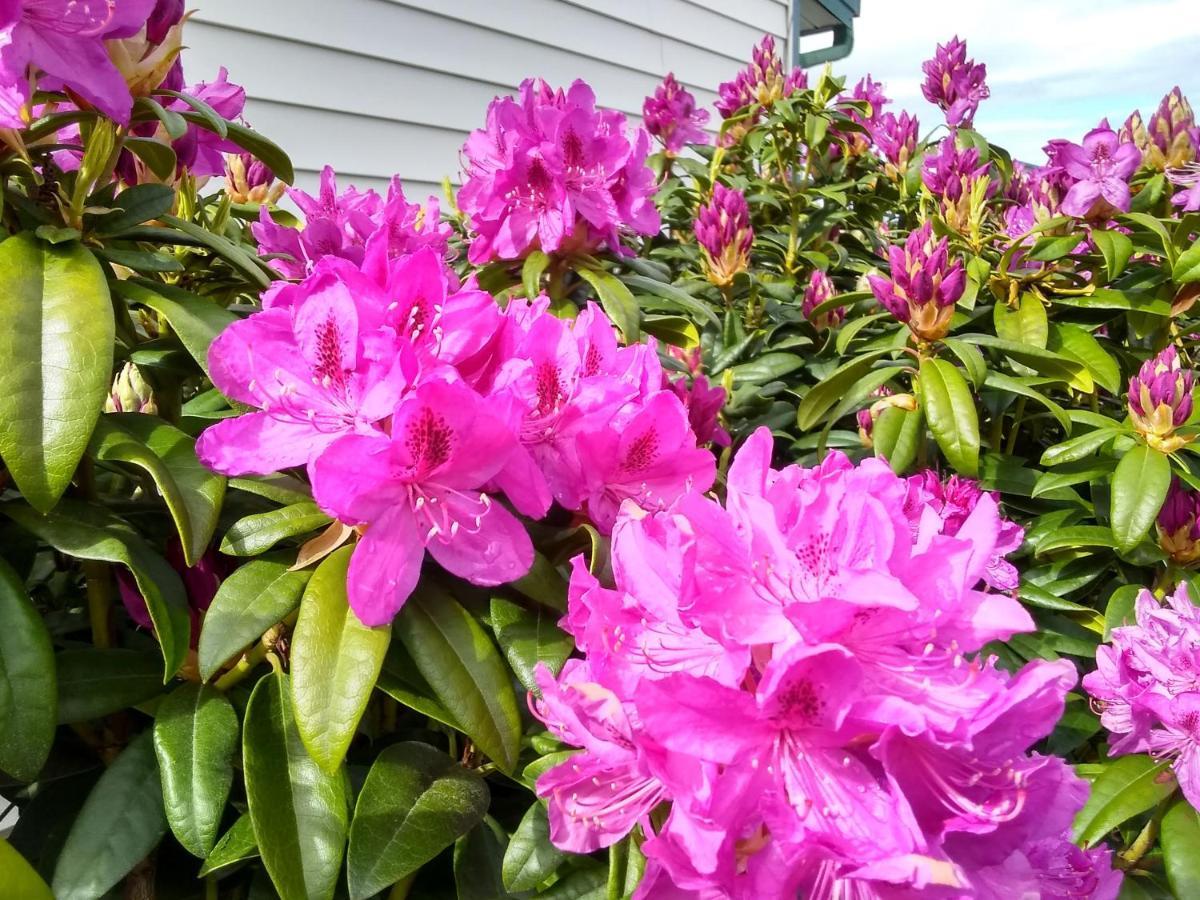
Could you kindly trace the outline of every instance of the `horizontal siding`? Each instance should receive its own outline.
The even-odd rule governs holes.
[[[384,188],[391,173],[399,173],[414,196],[437,187],[444,176],[457,177],[457,153],[468,131],[483,124],[487,103],[496,96],[512,93],[524,77],[540,76],[559,86],[581,77],[594,86],[600,104],[638,117],[644,98],[670,70],[707,106],[714,101],[717,84],[732,77],[764,30],[784,39],[787,31],[787,5],[772,0],[335,0],[204,0],[186,31],[185,67],[192,81],[211,76],[222,63],[229,68],[231,79],[247,86],[247,120],[291,153],[300,184],[312,186],[322,165],[328,163],[363,187]]]

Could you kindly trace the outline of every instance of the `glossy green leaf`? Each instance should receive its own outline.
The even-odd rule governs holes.
[[[821,421],[823,417],[843,396],[848,388],[868,372],[876,361],[889,351],[877,350],[859,355],[841,366],[806,393],[797,408],[797,423],[800,431],[808,431]]]
[[[1069,434],[1071,430],[1071,421],[1062,407],[1028,384],[1026,380],[1009,376],[1001,372],[992,370],[988,372],[985,381],[985,386],[991,388],[1031,399],[1043,406],[1055,419],[1062,427],[1065,433]]]
[[[55,662],[50,635],[40,615],[31,601],[19,576],[4,560],[0,558],[0,770],[19,781],[26,782],[34,780],[45,762],[52,744],[57,720],[57,687]]]
[[[72,826],[57,861],[52,886],[56,900],[97,900],[149,854],[167,832],[160,777],[150,731],[137,736],[121,753],[94,786]]]
[[[235,556],[255,556],[261,554],[285,539],[306,534],[328,525],[331,520],[314,502],[305,501],[262,513],[246,516],[233,524],[223,538],[220,549],[222,553]]]
[[[247,707],[243,732],[243,761],[249,811],[262,860],[282,900],[329,900],[334,894],[348,830],[347,785],[344,773],[326,774],[308,754],[294,723],[287,676],[277,672],[258,681]]]
[[[1038,238],[1028,255],[1030,259],[1038,261],[1052,261],[1057,260],[1071,253],[1080,242],[1082,236],[1072,233],[1065,235],[1046,235]]]
[[[347,868],[347,882],[352,900],[363,900],[414,872],[481,821],[491,800],[485,780],[428,744],[409,742],[388,746],[375,760],[358,797],[351,826]]]
[[[1200,240],[1196,240],[1189,248],[1179,255],[1172,267],[1172,280],[1179,285],[1200,281]]]
[[[716,326],[720,326],[720,319],[713,311],[710,305],[674,285],[636,274],[621,275],[621,280],[632,289],[653,295],[667,308],[686,314],[697,322],[704,321]]]
[[[876,456],[885,459],[897,474],[905,474],[914,462],[919,448],[925,436],[924,413],[920,410],[906,410],[896,407],[886,408],[875,422],[872,432],[873,449]]]
[[[223,694],[208,686],[190,682],[180,686],[160,704],[155,714],[154,745],[161,773],[165,810],[170,827],[180,844],[194,855],[204,859],[213,850],[223,811],[234,779],[233,764],[239,737],[238,717],[231,703]]]
[[[1045,466],[1053,466],[1078,461],[1090,456],[1105,444],[1113,439],[1120,433],[1116,426],[1112,424],[1071,438],[1068,440],[1050,447],[1043,452],[1040,462]]]
[[[537,298],[541,292],[540,282],[543,274],[550,264],[550,258],[542,250],[532,250],[526,258],[522,266],[522,284],[525,297],[531,300]]]
[[[536,690],[534,671],[538,663],[545,664],[554,675],[558,674],[574,647],[573,641],[556,624],[560,616],[536,604],[529,610],[502,597],[492,597],[490,607],[490,623],[499,644],[514,673],[528,691]]]
[[[1169,806],[1160,823],[1160,838],[1167,877],[1176,898],[1200,897],[1200,823],[1200,816],[1185,798],[1179,797]]]
[[[98,460],[124,462],[137,466],[150,474],[170,511],[182,542],[186,564],[193,567],[207,550],[216,526],[226,487],[225,478],[212,472],[197,459],[192,438],[157,417],[138,413],[114,413],[104,416],[99,422],[91,444],[91,450]]]
[[[1138,596],[1144,588],[1139,585],[1129,584],[1118,587],[1109,598],[1104,610],[1104,640],[1108,640],[1113,628],[1136,623],[1135,604]]]
[[[595,864],[572,871],[545,891],[537,894],[538,900],[606,900],[610,896],[607,889],[608,879],[607,867]]]
[[[378,676],[391,639],[390,627],[365,627],[347,604],[347,572],[354,548],[348,546],[335,551],[319,565],[305,589],[291,645],[291,688],[297,727],[310,756],[329,773],[337,771],[354,736]]]
[[[1133,243],[1126,235],[1120,232],[1101,229],[1091,229],[1091,240],[1100,251],[1104,259],[1107,278],[1111,282],[1123,272],[1133,253]]]
[[[261,263],[242,246],[197,224],[169,215],[160,217],[161,221],[170,228],[190,238],[195,242],[207,248],[240,272],[251,284],[260,289],[270,287],[271,277],[265,267],[265,263]]]
[[[1092,334],[1085,329],[1075,325],[1055,322],[1051,325],[1049,349],[1064,355],[1076,359],[1087,367],[1096,384],[1115,396],[1121,392],[1121,375],[1118,363],[1101,345]]]
[[[671,346],[687,349],[698,347],[700,343],[700,336],[696,326],[691,320],[683,316],[667,315],[645,315],[642,319],[642,331]]]
[[[1049,327],[1046,309],[1041,300],[1030,290],[1020,295],[1019,303],[1016,309],[1012,309],[1005,303],[996,303],[993,309],[993,318],[997,336],[1003,340],[1043,349],[1047,346]]]
[[[750,361],[730,368],[736,384],[761,384],[778,379],[802,367],[805,363],[805,359],[799,355],[783,352],[774,352],[761,355]]]
[[[205,616],[199,642],[198,657],[201,678],[209,680],[222,665],[249,644],[255,641],[268,629],[289,615],[299,604],[302,593],[311,576],[311,571],[289,571],[289,563],[277,558],[254,559],[238,568],[222,582]]]
[[[168,92],[173,96],[188,103],[193,109],[179,113],[185,120],[215,133],[233,142],[262,162],[270,169],[276,178],[288,184],[293,184],[295,179],[293,165],[288,155],[280,147],[258,132],[239,123],[224,119],[211,107],[184,93]]]
[[[125,649],[80,648],[61,651],[56,657],[58,694],[57,719],[60,724],[69,724],[93,720],[144,702],[158,695],[162,690],[161,664],[154,654]]]
[[[1170,761],[1159,762],[1146,755],[1126,755],[1109,762],[1103,772],[1092,783],[1088,801],[1075,818],[1073,829],[1073,839],[1087,848],[1099,842],[1112,830],[1130,818],[1150,809],[1176,789],[1176,782],[1170,771]]]
[[[180,576],[162,557],[153,551],[126,522],[95,506],[71,500],[64,501],[49,515],[41,515],[24,504],[10,503],[0,506],[0,511],[62,553],[81,559],[123,564],[128,568],[144,598],[163,652],[166,681],[183,665],[189,646],[190,623],[186,596]]]
[[[177,156],[172,146],[168,143],[151,138],[127,137],[124,142],[124,148],[137,157],[147,166],[152,174],[162,181],[166,181],[174,177],[178,163]]]
[[[208,373],[207,351],[213,340],[238,317],[209,298],[195,295],[181,289],[156,284],[152,289],[148,283],[133,279],[117,282],[116,293],[132,302],[152,310],[165,318],[191,356],[206,374]]]
[[[615,276],[604,270],[581,266],[575,270],[595,291],[604,310],[623,335],[626,341],[631,343],[639,339],[639,310],[636,301],[626,285]]]
[[[98,261],[80,244],[47,245],[30,234],[18,234],[0,244],[0,346],[0,457],[27,501],[42,513],[52,509],[66,488],[87,445],[109,389],[113,363],[114,321],[108,287]]]
[[[4,887],[7,900],[56,900],[49,888],[38,873],[4,838],[0,838],[0,882]]]
[[[983,386],[988,373],[987,361],[976,346],[951,338],[944,338],[942,342],[944,346],[952,352],[962,364],[973,386],[977,389]]]
[[[97,216],[94,221],[94,230],[101,234],[113,234],[156,218],[171,211],[176,199],[175,190],[167,184],[145,183],[127,188],[117,195],[110,207],[111,211],[101,216]]]
[[[978,415],[970,389],[957,368],[940,359],[926,359],[921,362],[919,377],[921,404],[935,439],[949,463],[961,474],[973,477],[978,474],[979,442]]]
[[[1164,453],[1139,443],[1122,457],[1115,470],[1111,486],[1111,525],[1119,550],[1128,550],[1137,544],[1150,528],[1162,506],[1171,482],[1171,466],[1168,458]]]
[[[198,874],[202,877],[212,874],[217,874],[245,860],[257,857],[259,854],[252,821],[248,813],[243,813],[216,844],[205,860]]]
[[[377,683],[379,689],[398,702],[434,720],[457,730],[462,730],[454,717],[435,696],[433,689],[425,680],[403,646],[399,641],[393,641],[386,656]]]
[[[453,868],[458,900],[511,900],[511,896],[504,887],[501,874],[501,866],[509,838],[497,822],[486,816],[479,824],[456,842],[453,855]]]
[[[536,800],[528,809],[510,840],[504,856],[502,872],[505,887],[511,891],[526,891],[533,890],[550,876],[568,856],[566,852],[558,849],[550,842],[547,809],[543,802]]]
[[[421,584],[409,599],[392,626],[419,671],[433,690],[438,702],[447,709],[465,732],[504,772],[511,773],[516,765],[522,727],[517,703],[507,668],[495,647],[481,627],[453,597],[435,584]]]
[[[1000,351],[1004,354],[1046,376],[1061,380],[1074,389],[1089,393],[1094,389],[1094,383],[1090,374],[1085,366],[1077,360],[1051,351],[982,334],[959,335],[959,340]]]
[[[1037,545],[1037,554],[1043,554],[1057,550],[1087,547],[1102,547],[1116,549],[1116,540],[1108,526],[1079,525],[1055,530]]]
[[[1050,493],[1060,488],[1082,483],[1087,484],[1100,479],[1107,481],[1116,465],[1116,460],[1105,457],[1081,460],[1075,463],[1065,463],[1039,474],[1031,495],[1034,499]]]

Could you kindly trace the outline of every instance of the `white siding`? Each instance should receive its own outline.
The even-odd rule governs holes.
[[[210,78],[222,63],[248,91],[247,120],[291,154],[301,186],[311,187],[322,164],[331,163],[347,183],[381,188],[393,172],[401,175],[411,196],[438,190],[443,176],[457,181],[457,152],[468,131],[482,124],[486,105],[494,96],[512,93],[524,77],[540,76],[559,86],[583,77],[595,88],[600,103],[634,116],[663,75],[670,70],[705,104],[712,104],[718,84],[731,77],[764,32],[771,32],[783,50],[789,23],[785,0],[356,0],[196,0],[200,8],[188,25],[184,65],[190,81]]]

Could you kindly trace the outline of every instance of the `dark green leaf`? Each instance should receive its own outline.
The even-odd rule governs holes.
[[[311,532],[328,525],[331,520],[314,502],[307,501],[245,517],[230,527],[222,541],[220,549],[222,553],[235,556],[256,556],[268,550],[282,540]]]
[[[127,280],[117,283],[116,292],[131,301],[146,307],[162,315],[170,324],[189,353],[207,375],[208,370],[207,357],[209,347],[214,339],[230,324],[238,319],[235,315],[209,299],[178,290],[168,292],[167,286],[154,291],[138,281]]]
[[[245,276],[250,283],[261,289],[270,287],[271,277],[257,259],[241,246],[194,223],[169,215],[160,217],[163,223],[210,250],[223,259]]]
[[[481,750],[494,760],[502,772],[511,773],[516,764],[521,732],[520,714],[507,669],[496,649],[481,627],[453,597],[434,584],[422,584],[411,596],[394,623],[394,630],[437,698]]]
[[[101,897],[152,851],[167,831],[159,773],[150,732],[146,730],[130,743],[97,782],[72,826],[57,862],[52,886],[56,900],[94,900]]]
[[[1070,438],[1045,450],[1040,461],[1043,466],[1053,466],[1077,461],[1090,456],[1106,443],[1112,440],[1121,433],[1114,424]]]
[[[842,398],[848,388],[866,374],[876,360],[886,354],[887,350],[876,350],[859,356],[841,366],[805,394],[797,409],[797,423],[800,431],[808,431],[820,421],[828,410]]]
[[[1100,251],[1104,259],[1107,277],[1110,282],[1123,272],[1133,253],[1133,243],[1124,233],[1101,229],[1092,229],[1090,238]]]
[[[249,811],[261,857],[282,900],[329,900],[334,894],[348,830],[347,785],[344,773],[328,775],[308,755],[294,723],[287,676],[278,672],[257,682],[246,711],[243,736],[243,758]]]
[[[233,763],[238,744],[239,726],[237,714],[227,698],[213,688],[192,682],[180,686],[163,701],[155,712],[154,745],[161,773],[165,810],[171,829],[182,846],[197,857],[206,858],[213,849],[222,815],[234,778]]]
[[[162,691],[161,665],[153,654],[124,649],[79,648],[61,651],[57,657],[57,678],[58,690],[57,717],[60,724],[73,724],[103,717],[151,699]]]
[[[457,730],[462,730],[452,714],[435,698],[433,689],[425,680],[399,641],[393,641],[376,684],[379,689],[398,702],[434,720]]]
[[[1069,434],[1071,430],[1071,422],[1065,411],[1058,404],[1051,400],[1042,393],[1029,386],[1024,380],[1006,375],[1000,372],[992,370],[988,371],[985,382],[985,386],[1031,399],[1045,407],[1062,427],[1065,433]]]
[[[621,332],[627,342],[635,342],[639,336],[639,311],[636,301],[626,285],[612,274],[606,271],[581,265],[576,270],[580,277],[589,283],[595,291],[605,312]]]
[[[511,891],[524,891],[533,890],[550,876],[569,855],[555,846],[549,840],[549,826],[546,805],[537,799],[527,811],[511,838],[504,856],[502,872],[505,887]]]
[[[482,778],[428,744],[409,742],[389,746],[375,759],[358,798],[351,827],[346,879],[352,900],[364,900],[417,870],[481,821],[489,803],[489,790]]]
[[[251,818],[248,814],[242,814],[221,838],[206,859],[198,874],[202,877],[220,872],[245,860],[259,856]]]
[[[96,218],[93,229],[99,234],[113,234],[154,219],[171,211],[175,202],[176,196],[174,188],[164,184],[146,183],[128,188],[118,194],[111,207],[112,211]]]
[[[366,627],[349,607],[347,596],[347,572],[354,547],[344,547],[334,552],[319,565],[305,590],[291,644],[291,687],[297,727],[309,754],[328,773],[336,772],[349,748],[378,676],[391,639],[390,627]]]
[[[0,558],[0,770],[20,781],[33,781],[45,762],[53,741],[57,717],[56,669],[50,635],[17,574],[4,560]]]
[[[1112,529],[1119,550],[1128,551],[1138,543],[1153,523],[1164,501],[1171,482],[1171,467],[1167,455],[1140,443],[1122,457],[1116,468],[1111,485],[1111,507]]]
[[[926,359],[921,362],[919,377],[921,405],[935,439],[950,464],[961,474],[973,477],[978,474],[979,441],[978,416],[970,389],[957,368],[944,360]]]
[[[529,609],[499,597],[492,597],[490,608],[490,622],[498,642],[515,674],[527,690],[536,691],[534,671],[538,663],[544,663],[556,676],[573,649],[573,641],[555,624],[558,618],[539,604]]]
[[[782,352],[765,353],[748,362],[734,366],[730,370],[736,384],[763,384],[777,379],[804,366],[805,359],[795,354]]]
[[[108,287],[99,263],[81,244],[46,245],[30,234],[18,234],[0,243],[0,314],[5,326],[0,331],[0,390],[0,456],[27,501],[40,512],[50,511],[67,486],[86,447],[110,387],[113,361],[114,321]]]
[[[690,316],[696,320],[704,320],[715,326],[720,326],[720,319],[708,304],[674,285],[636,274],[622,275],[621,280],[634,289],[653,295],[666,304],[669,308],[673,308]]]
[[[207,115],[200,111],[194,113],[185,111],[181,114],[187,120],[227,138],[265,164],[278,179],[288,184],[293,184],[295,179],[293,166],[289,157],[279,146],[252,129],[235,122],[221,119],[218,114]],[[180,97],[195,105],[195,99],[181,94]]]
[[[1073,839],[1087,848],[1099,842],[1112,830],[1130,818],[1152,808],[1176,789],[1176,782],[1169,769],[1170,761],[1160,762],[1146,755],[1128,755],[1112,760],[1092,783],[1090,797],[1074,820]]]
[[[492,818],[486,817],[468,833],[456,842],[453,855],[453,867],[458,900],[511,900],[511,895],[505,890],[501,875],[501,867],[508,839],[503,829]]]
[[[152,138],[127,137],[124,143],[125,148],[140,159],[159,180],[166,181],[170,180],[176,175],[177,156],[171,145]]]

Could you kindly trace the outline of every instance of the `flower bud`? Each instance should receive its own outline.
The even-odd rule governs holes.
[[[950,260],[948,241],[945,237],[935,243],[930,222],[926,222],[910,234],[904,246],[890,247],[891,279],[876,275],[868,276],[871,289],[880,303],[900,321],[907,324],[915,337],[922,341],[937,341],[947,334],[956,303],[965,290],[965,270],[961,259]]]
[[[885,385],[881,385],[872,392],[871,396],[879,398],[870,407],[859,410],[856,416],[859,437],[864,447],[869,449],[873,447],[873,428],[875,423],[886,410],[892,407],[914,412],[917,408],[915,397],[910,394],[895,394]]]
[[[284,183],[275,183],[275,178],[271,169],[248,153],[227,155],[226,160],[226,190],[233,202],[240,203],[274,204],[279,200],[285,189]]]
[[[1191,439],[1175,434],[1176,430],[1188,420],[1193,410],[1193,371],[1183,369],[1174,346],[1169,346],[1156,356],[1144,363],[1137,374],[1130,379],[1128,390],[1128,410],[1135,429],[1145,438],[1148,445],[1163,452],[1173,452],[1188,443]]]
[[[1200,562],[1200,495],[1187,490],[1176,478],[1172,484],[1156,522],[1160,547],[1172,561],[1179,565],[1190,566]]]
[[[150,386],[143,378],[135,364],[126,362],[114,380],[110,394],[105,404],[105,411],[110,412],[134,412],[150,414],[156,414],[158,409]]]
[[[818,332],[836,327],[845,317],[845,308],[840,306],[829,309],[813,317],[813,313],[816,308],[836,295],[836,290],[831,280],[826,273],[815,269],[810,278],[809,284],[805,290],[802,308],[803,313]]]
[[[668,156],[675,156],[689,143],[708,144],[708,136],[702,127],[709,119],[709,112],[705,109],[697,109],[695,97],[677,81],[672,73],[668,73],[654,95],[646,98],[643,107],[643,117],[646,130],[661,142]]]
[[[1150,118],[1147,129],[1148,139],[1144,160],[1147,165],[1158,170],[1182,166],[1197,159],[1197,141],[1200,137],[1192,108],[1177,85],[1163,98],[1154,114]]]
[[[750,247],[753,241],[753,230],[750,224],[748,204],[742,193],[718,183],[714,187],[711,201],[701,208],[694,225],[694,231],[701,248],[708,279],[715,285],[722,288],[728,287],[737,275],[748,268]]]
[[[183,3],[178,0],[160,0],[146,26],[136,34],[128,38],[107,40],[106,47],[109,57],[123,77],[133,98],[149,96],[165,82],[183,48],[182,33],[187,17],[183,15]]]
[[[943,45],[938,45],[934,57],[921,65],[926,77],[921,90],[926,99],[945,111],[947,125],[970,127],[979,102],[989,96],[989,90],[985,83],[986,66],[966,57],[966,43],[956,37]]]
[[[903,110],[898,116],[892,113],[884,113],[875,120],[871,128],[873,140],[884,161],[884,170],[890,179],[897,181],[902,179],[917,149],[919,124],[917,118]]]
[[[941,213],[948,226],[959,233],[966,233],[973,222],[977,222],[982,218],[984,203],[996,190],[990,179],[988,162],[980,162],[979,151],[973,147],[959,150],[953,135],[942,141],[937,153],[927,154],[922,169],[922,182],[932,195],[941,201]]]

